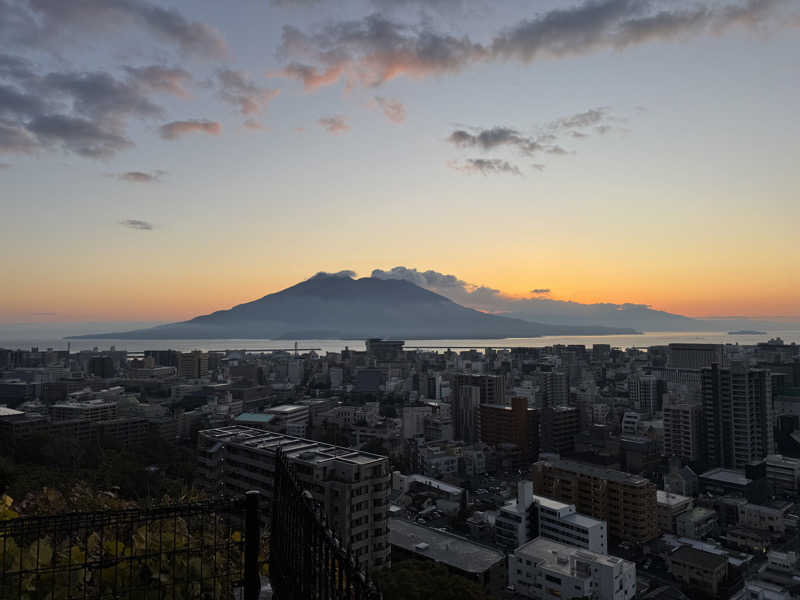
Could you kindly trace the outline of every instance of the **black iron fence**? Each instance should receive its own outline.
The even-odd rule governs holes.
[[[286,458],[277,456],[268,539],[261,528],[262,513],[258,492],[250,492],[238,500],[205,502],[152,509],[68,514],[46,517],[19,518],[0,522],[0,600],[259,600],[263,582],[269,577],[275,600],[381,600],[380,593],[348,549],[327,524],[324,512],[298,483]]]
[[[284,456],[279,455],[276,460],[270,543],[272,548],[270,564],[271,582],[277,600],[380,600],[381,596],[375,585],[360,567],[347,547],[336,537],[326,522],[324,511],[316,506],[310,494],[304,492],[293,475],[291,466]]]
[[[0,523],[0,599],[51,600],[103,599],[128,600],[172,599],[176,600],[257,599],[261,575],[266,570],[265,549],[259,530],[258,495],[235,501],[208,502],[144,510],[68,514],[49,517],[20,518]]]

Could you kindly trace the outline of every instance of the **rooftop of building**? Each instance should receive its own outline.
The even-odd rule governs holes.
[[[240,425],[234,425],[201,431],[200,435],[219,443],[242,447],[270,454],[279,450],[289,457],[311,463],[320,464],[330,461],[337,460],[362,465],[377,464],[386,461],[386,457],[361,451],[283,434],[269,432]]]
[[[571,572],[570,557],[580,560],[589,561],[610,567],[614,567],[627,562],[623,559],[605,554],[600,554],[576,547],[564,544],[542,537],[538,537],[516,549],[515,554],[524,558],[529,558],[545,564],[550,568],[567,574]]]
[[[499,551],[456,536],[414,524],[404,520],[389,518],[389,537],[392,545],[462,571],[473,573],[482,573],[505,560],[505,555]]]
[[[439,480],[419,474],[412,474],[408,476],[407,481],[409,485],[413,483],[418,483],[428,487],[434,488],[451,495],[459,495],[464,491],[463,488],[455,486]]]
[[[747,486],[753,481],[746,477],[743,472],[735,470],[722,468],[715,468],[701,474],[700,477],[704,479],[730,484],[742,486]]]
[[[242,413],[234,419],[236,422],[249,423],[262,423],[266,424],[269,423],[275,419],[275,415],[270,414],[258,413]]]
[[[553,459],[542,462],[547,463],[556,468],[576,473],[624,484],[641,486],[651,483],[648,479],[640,476],[617,470],[570,460],[558,459]]]
[[[691,500],[689,497],[661,490],[657,490],[657,503],[663,505],[671,506],[672,507],[677,506]]]
[[[24,414],[25,412],[9,408],[6,406],[0,406],[0,417],[7,417]]]
[[[308,406],[302,405],[285,404],[283,405],[276,406],[265,409],[265,411],[274,414],[288,414],[298,412],[304,412],[308,410]]]
[[[703,569],[711,570],[715,570],[721,566],[726,565],[728,561],[726,557],[716,554],[699,550],[687,545],[683,545],[669,555],[669,560],[696,565]]]

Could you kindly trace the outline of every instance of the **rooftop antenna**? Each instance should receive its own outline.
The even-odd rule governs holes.
[[[298,343],[296,340],[294,343],[294,353],[296,357],[298,354]]]

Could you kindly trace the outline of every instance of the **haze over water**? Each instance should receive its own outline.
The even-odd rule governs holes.
[[[765,335],[730,335],[725,332],[647,332],[639,335],[577,336],[546,336],[531,338],[478,339],[446,339],[406,340],[406,347],[418,346],[444,350],[448,348],[523,347],[540,347],[561,344],[582,344],[589,347],[595,344],[609,344],[613,347],[627,348],[666,345],[670,343],[708,343],[754,345],[779,336],[786,343],[800,343],[800,329],[766,331]],[[159,340],[101,339],[68,340],[45,336],[26,339],[11,339],[0,329],[0,347],[28,349],[33,346],[41,348],[66,349],[68,342],[72,351],[115,348],[132,352],[140,352],[146,350],[172,349],[182,351],[198,350],[215,351],[239,349],[243,350],[294,349],[294,340],[249,339]],[[322,352],[339,352],[346,347],[355,350],[365,350],[364,340],[327,339],[323,340],[297,340],[298,349],[317,349]]]

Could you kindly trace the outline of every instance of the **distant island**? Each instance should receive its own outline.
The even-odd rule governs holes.
[[[320,273],[306,281],[260,299],[186,321],[141,330],[71,336],[72,339],[362,339],[373,337],[393,337],[401,339],[478,339],[580,335],[639,334],[637,329],[589,325],[547,324],[483,312],[462,306],[445,297],[403,280],[371,278],[354,279],[348,274]]]
[[[739,330],[735,331],[731,331],[727,333],[730,335],[766,335],[766,332],[762,331],[752,330]]]

